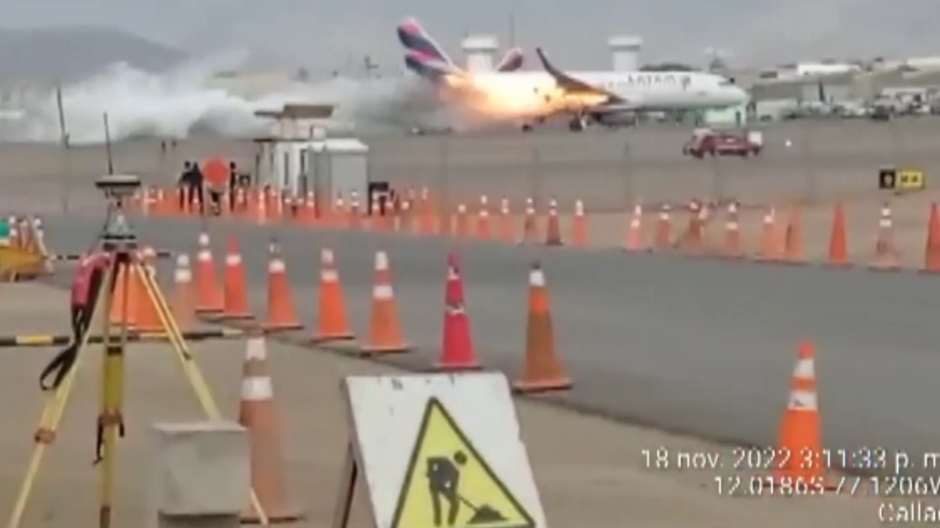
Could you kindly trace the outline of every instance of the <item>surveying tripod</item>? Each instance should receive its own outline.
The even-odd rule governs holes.
[[[191,354],[165,299],[156,282],[152,268],[142,263],[136,254],[137,239],[122,211],[122,199],[117,192],[105,192],[110,200],[105,227],[100,239],[101,247],[110,257],[89,321],[96,315],[102,317],[102,339],[101,410],[98,420],[100,486],[99,528],[110,528],[115,484],[117,439],[123,435],[123,410],[125,387],[125,373],[124,354],[127,341],[127,324],[122,324],[119,329],[113,328],[109,316],[115,301],[113,291],[124,292],[119,305],[121,322],[127,321],[127,295],[132,275],[139,279],[145,292],[144,302],[151,302],[156,309],[161,325],[204,412],[209,419],[217,420],[222,418],[202,373]],[[6,528],[19,528],[46,449],[54,442],[78,370],[91,333],[86,328],[78,344],[74,361],[44,406],[34,438],[35,445],[28,466],[27,471]],[[268,525],[268,519],[253,489],[250,502],[258,514],[262,525]],[[106,178],[99,180],[99,188],[108,188]]]

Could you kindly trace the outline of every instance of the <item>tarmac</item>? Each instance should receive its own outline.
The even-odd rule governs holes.
[[[228,232],[239,236],[257,313],[263,313],[268,239],[275,234],[283,245],[298,307],[306,322],[312,321],[320,247],[335,248],[353,326],[363,331],[367,320],[373,253],[380,248],[389,252],[405,335],[418,349],[392,366],[423,368],[436,356],[442,313],[445,253],[460,251],[476,347],[486,365],[515,374],[522,363],[527,268],[534,258],[543,262],[551,289],[558,346],[576,383],[573,392],[548,399],[565,407],[615,420],[609,422],[527,402],[519,405],[550,523],[623,524],[624,511],[636,511],[635,526],[742,526],[758,519],[780,526],[796,520],[823,520],[833,526],[873,526],[875,505],[869,499],[808,501],[800,508],[763,501],[720,500],[698,472],[662,475],[643,470],[636,455],[647,446],[689,441],[699,449],[716,448],[637,427],[642,426],[737,444],[774,445],[798,343],[806,339],[816,343],[826,446],[836,449],[876,446],[913,455],[937,451],[937,412],[933,403],[933,371],[940,366],[931,351],[940,334],[932,324],[937,280],[920,275],[714,261],[665,255],[625,254],[602,243],[590,250],[501,246],[490,243],[303,230],[295,227],[266,227],[208,222],[219,260]],[[447,174],[448,193],[524,197],[538,180],[541,189],[569,202],[579,198],[621,211],[626,193],[615,157],[626,137],[630,143],[629,165],[644,196],[678,201],[708,193],[700,167],[728,167],[727,189],[745,202],[784,201],[804,192],[805,174],[811,174],[818,217],[806,230],[821,239],[832,199],[849,197],[869,208],[858,215],[876,221],[875,173],[884,159],[922,166],[929,174],[940,165],[928,142],[936,122],[927,118],[900,126],[859,123],[786,124],[764,132],[769,151],[761,159],[705,161],[684,160],[678,152],[689,131],[658,129],[616,133],[515,135],[498,138],[386,138],[372,141],[371,173],[405,185]],[[70,216],[57,215],[62,188],[54,149],[3,146],[12,161],[0,169],[5,184],[0,209],[44,211],[49,245],[62,254],[87,250],[100,227],[101,199],[89,184],[105,168],[103,150],[81,149],[71,156]],[[298,405],[299,420],[312,420],[309,401],[326,402],[340,371],[381,367],[272,343],[287,385],[301,371],[311,385],[322,371],[334,374],[318,394],[282,392],[281,406]],[[116,170],[141,173],[146,182],[172,181],[169,160],[208,155],[247,156],[245,144],[189,141],[161,160],[158,143],[138,141],[114,146]],[[141,239],[161,249],[193,252],[200,224],[190,220],[149,219],[136,221]],[[898,228],[922,229],[931,192],[897,201]],[[224,346],[232,361],[224,383],[235,394],[238,361],[229,343],[200,345],[200,350]],[[525,174],[533,143],[550,154],[539,154],[538,177]],[[919,236],[903,233],[906,256],[916,262]],[[447,170],[433,169],[442,149],[448,152]],[[874,239],[874,229],[859,228],[857,239]],[[326,516],[332,506],[331,488],[328,501],[314,507]],[[337,461],[340,443],[322,456]],[[573,475],[583,479],[569,489],[561,485]],[[791,154],[799,139],[812,146]],[[317,469],[316,463],[299,462],[297,469]],[[63,287],[71,279],[65,274],[54,280]],[[864,244],[857,242],[856,254],[865,255]],[[322,413],[339,413],[334,403]],[[16,333],[28,331],[14,322]]]

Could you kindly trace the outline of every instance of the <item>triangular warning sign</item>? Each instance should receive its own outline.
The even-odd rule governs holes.
[[[439,400],[432,397],[428,402],[418,432],[390,528],[534,528],[535,524],[531,516],[487,463]]]

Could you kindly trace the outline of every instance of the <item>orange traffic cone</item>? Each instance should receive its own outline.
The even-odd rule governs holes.
[[[274,398],[273,384],[268,372],[266,362],[267,353],[264,338],[258,330],[254,330],[247,340],[239,415],[239,422],[249,433],[251,486],[269,522],[275,523],[299,520],[304,515],[288,500],[280,433],[280,426]],[[260,515],[252,506],[242,514],[242,522],[257,523],[261,521]]]
[[[455,221],[454,236],[461,238],[465,238],[470,236],[468,213],[466,205],[461,202],[458,206]]]
[[[481,368],[475,356],[472,340],[470,322],[465,307],[463,285],[459,272],[459,264],[456,254],[449,254],[448,259],[448,274],[445,289],[445,308],[441,354],[439,362],[435,365],[435,369],[446,370],[471,370]]]
[[[574,214],[572,220],[571,232],[572,244],[576,247],[582,248],[588,246],[588,229],[583,200],[577,199],[574,205]]]
[[[776,217],[774,208],[770,208],[765,214],[763,218],[760,247],[757,256],[758,260],[771,261],[778,260],[781,255],[778,238],[777,239]]]
[[[225,320],[246,319],[254,318],[249,309],[245,270],[239,250],[237,240],[234,236],[230,236],[228,242],[228,249],[225,260],[224,281],[224,303],[223,312],[220,318]]]
[[[686,253],[693,254],[700,254],[704,247],[704,224],[707,209],[697,200],[693,200],[688,206],[688,219],[687,228],[681,240],[681,247]]]
[[[514,383],[514,388],[517,392],[528,393],[571,389],[572,382],[565,372],[556,352],[549,297],[544,273],[539,263],[534,263],[530,271],[529,284],[529,300],[526,339],[525,365],[522,379]]]
[[[843,204],[839,203],[834,210],[833,218],[830,236],[830,240],[828,258],[828,265],[842,267],[849,266],[847,243],[846,224],[845,212]]]
[[[634,206],[627,229],[627,235],[624,246],[624,249],[628,251],[640,251],[644,250],[642,221],[643,214],[642,205],[638,204]],[[657,237],[662,236],[661,230],[664,226],[662,225],[663,219],[661,214],[660,221],[660,225],[657,230]],[[668,212],[665,212],[665,226],[668,230]],[[668,232],[664,235],[668,241]]]
[[[318,297],[318,328],[312,340],[316,343],[354,339],[354,335],[348,325],[346,315],[344,297],[338,272],[336,268],[333,251],[325,248],[321,250],[321,276]]]
[[[803,481],[807,483],[826,483],[826,464],[805,464],[804,460],[823,460],[822,451],[821,419],[818,403],[818,397],[815,372],[814,346],[810,343],[802,343],[799,348],[799,355],[792,377],[788,404],[781,423],[779,447],[787,452],[807,454],[803,458],[786,460],[775,469],[774,479],[779,482],[790,482]]]
[[[539,236],[538,229],[538,222],[533,198],[527,198],[526,203],[525,214],[523,224],[523,236],[520,243],[525,244],[537,244]]]
[[[545,245],[550,246],[561,246],[563,245],[558,213],[558,207],[556,198],[551,198],[549,202],[549,208],[546,231]]]
[[[482,195],[480,199],[480,208],[478,214],[476,234],[477,238],[485,240],[490,239],[492,236],[488,203],[488,198],[486,195]]]
[[[271,330],[277,330],[281,331],[302,329],[303,325],[298,320],[292,295],[286,267],[278,243],[273,240],[269,246],[268,287],[268,318],[264,328]]]
[[[502,242],[507,243],[511,243],[514,241],[515,235],[510,208],[509,200],[506,198],[502,198],[500,206],[499,229],[499,237]]]
[[[925,246],[925,254],[924,267],[923,271],[930,272],[936,272],[940,271],[940,214],[938,214],[938,208],[937,203],[932,203],[929,216],[927,238]]]
[[[397,310],[387,254],[383,251],[378,251],[375,257],[375,264],[373,294],[368,342],[360,348],[362,352],[368,354],[400,353],[409,351],[410,346],[403,341]]]
[[[172,307],[174,318],[179,328],[183,331],[191,329],[195,323],[194,294],[192,282],[192,275],[189,258],[188,254],[178,254],[176,261],[176,268],[174,274],[174,291]]]
[[[738,209],[737,203],[732,201],[728,206],[727,211],[727,217],[725,225],[725,232],[723,248],[723,256],[729,258],[739,258],[743,256],[744,252],[742,247]]]
[[[196,292],[196,313],[216,314],[222,312],[224,305],[223,292],[218,282],[216,271],[210,246],[209,234],[202,232],[197,239],[199,247],[194,277]]]
[[[653,249],[657,251],[662,251],[670,249],[672,244],[671,237],[671,223],[670,206],[667,204],[663,204],[660,212],[655,234]]]
[[[899,268],[898,261],[898,251],[894,243],[892,211],[889,203],[885,202],[882,207],[879,220],[878,233],[876,238],[874,256],[873,260],[870,265],[871,268],[884,270],[895,269]]]

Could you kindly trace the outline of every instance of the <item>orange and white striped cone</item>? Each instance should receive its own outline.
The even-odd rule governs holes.
[[[375,257],[374,281],[369,334],[367,343],[362,346],[360,350],[365,354],[376,354],[401,353],[409,351],[411,347],[403,340],[391,277],[391,272],[387,255],[384,251],[378,251]]]
[[[666,251],[672,248],[672,243],[671,207],[667,204],[663,204],[661,208],[656,228],[653,246],[653,251]]]
[[[293,505],[288,496],[284,457],[282,452],[280,424],[275,402],[273,384],[266,365],[267,353],[264,337],[256,328],[249,336],[246,345],[246,355],[243,367],[243,376],[239,417],[239,424],[246,428],[249,434],[251,487],[268,521],[273,524],[295,521],[303,517],[303,512]],[[260,523],[262,516],[250,505],[242,515],[242,523]]]
[[[499,237],[502,242],[509,244],[514,243],[515,235],[509,200],[506,198],[501,199],[499,223]]]
[[[196,304],[195,309],[197,314],[217,314],[222,312],[224,307],[223,291],[218,280],[211,250],[209,235],[203,231],[198,238],[198,251],[194,279],[196,290]]]
[[[571,234],[572,244],[575,247],[582,248],[588,246],[588,229],[583,200],[577,199],[574,205],[574,214],[572,220]]]
[[[738,209],[736,202],[730,202],[727,209],[727,214],[722,255],[727,258],[739,258],[744,256],[741,239]]]
[[[645,249],[643,241],[643,229],[642,224],[643,212],[642,205],[636,203],[630,218],[627,230],[627,235],[624,246],[624,249],[628,251],[642,251]]]
[[[279,245],[276,241],[272,241],[269,246],[268,287],[268,318],[264,328],[271,331],[280,331],[297,330],[303,327],[297,316],[286,267]]]
[[[336,267],[334,254],[331,249],[323,248],[321,252],[321,276],[318,294],[317,329],[312,339],[316,343],[349,340],[354,339],[354,333],[350,330],[347,319],[343,292],[339,274]]]
[[[480,199],[480,208],[478,214],[476,234],[477,238],[484,240],[489,240],[492,236],[492,232],[490,223],[490,219],[488,203],[488,198],[486,195],[482,195]]]
[[[172,309],[174,317],[178,327],[184,332],[193,328],[195,321],[195,294],[192,281],[192,272],[190,266],[190,260],[188,254],[178,254],[176,260],[176,268],[174,272],[174,289]]]
[[[253,315],[250,311],[248,297],[246,274],[236,238],[232,235],[228,241],[228,249],[225,260],[224,281],[224,307],[220,318],[226,320],[239,320],[252,319]]]

